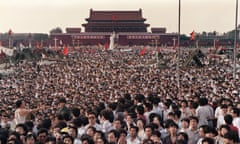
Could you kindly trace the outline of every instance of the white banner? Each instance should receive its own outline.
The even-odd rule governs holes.
[[[0,52],[4,52],[6,55],[11,56],[13,55],[13,49],[6,48],[2,46],[0,46]]]

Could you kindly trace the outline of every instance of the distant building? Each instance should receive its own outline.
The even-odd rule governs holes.
[[[81,33],[81,28],[66,28],[66,33],[76,33],[74,34],[78,33]]]
[[[84,28],[85,26],[85,32],[114,32],[112,31],[119,32],[147,32],[147,27],[149,27],[149,24],[145,24],[146,19],[142,17],[142,9],[139,9],[139,11],[95,11],[91,9],[89,18],[86,18],[87,23],[82,25]]]
[[[166,28],[151,28],[151,32],[154,33],[166,33]]]
[[[85,28],[85,32],[79,32],[81,28],[67,28],[66,33],[51,34],[51,45],[55,45],[55,41],[58,46],[61,42],[65,45],[72,45],[76,46],[83,45],[95,45],[109,43],[109,38],[112,32],[116,32],[115,42],[119,45],[155,45],[173,46],[173,39],[177,39],[177,33],[166,33],[166,28],[153,28],[151,32],[147,32],[147,29],[150,25],[144,22],[147,20],[142,16],[142,9],[135,11],[96,11],[90,8],[90,13],[88,18],[86,18],[87,23],[81,25]]]

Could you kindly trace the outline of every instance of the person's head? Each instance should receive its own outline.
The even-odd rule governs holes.
[[[56,144],[57,143],[56,138],[52,136],[48,136],[46,139],[45,144]]]
[[[233,132],[234,131],[230,131],[226,133],[225,133],[223,137],[224,139],[223,140],[225,144],[234,144],[238,142],[238,137],[237,133]]]
[[[174,122],[172,123],[170,123],[169,126],[168,130],[171,136],[172,135],[176,135],[178,130],[178,125]]]
[[[155,144],[160,144],[161,138],[161,133],[160,132],[155,130],[156,131],[153,131],[150,137],[150,138],[154,143]]]
[[[78,129],[77,128],[73,126],[69,126],[68,129],[68,133],[71,137],[76,138],[78,135]]]
[[[74,139],[69,135],[65,135],[65,137],[64,135],[62,139],[64,144],[73,144],[74,143]]]
[[[36,142],[36,137],[32,134],[27,134],[25,138],[25,140],[26,144],[35,144]]]
[[[97,120],[97,116],[95,112],[93,111],[92,111],[88,113],[88,121],[90,125],[94,125],[95,124]]]
[[[80,139],[81,140],[81,144],[94,144],[94,142],[91,136],[87,135],[88,134],[83,134]]]
[[[103,137],[98,137],[94,143],[95,144],[106,144],[107,142],[105,138]]]
[[[203,138],[202,143],[203,144],[215,144],[215,142],[213,138],[205,137],[207,138]]]
[[[157,114],[152,113],[154,114],[152,118],[152,122],[150,117],[150,120],[151,122],[157,124],[160,128],[161,126],[161,116]],[[150,115],[151,115],[151,114],[150,113]]]
[[[20,140],[20,134],[18,132],[14,131],[12,133],[11,131],[8,137],[8,140],[14,139],[15,141],[15,139]]]
[[[96,130],[96,131],[93,137],[94,142],[98,141],[96,140],[100,138],[102,142],[103,138],[104,138],[105,141],[105,135],[102,131]]]
[[[149,138],[150,138],[150,137],[152,133],[153,129],[152,125],[149,124],[145,126],[144,131],[146,137]]]
[[[80,115],[80,109],[76,107],[72,108],[72,113],[74,117],[79,117]]]
[[[130,128],[130,132],[129,132],[131,137],[136,137],[139,129],[138,128],[137,126],[131,125]]]
[[[86,135],[87,134],[92,137],[93,137],[96,131],[96,128],[92,126],[89,126],[86,131]]]
[[[192,129],[197,129],[198,125],[198,118],[195,116],[190,116],[189,119],[189,127]]]
[[[126,130],[124,129],[119,129],[119,141],[126,141],[127,134],[128,134]]]
[[[109,118],[110,114],[110,111],[106,109],[103,109],[100,113],[100,117],[102,122],[107,121],[105,120],[110,120],[110,116]]]
[[[186,100],[182,100],[181,103],[181,107],[184,108],[188,106],[188,104]]]
[[[116,130],[110,130],[107,135],[107,139],[108,143],[117,143],[117,142],[119,138],[119,132]]]
[[[122,128],[122,120],[118,119],[115,119],[113,123],[113,127],[118,130]]]
[[[16,106],[16,108],[24,108],[25,106],[25,101],[21,100],[17,100],[15,104]]]
[[[177,134],[177,139],[178,141],[182,140],[186,142],[187,144],[189,137],[188,139],[188,135],[184,132],[180,132],[178,133]]]
[[[52,123],[50,118],[46,118],[44,119],[40,122],[40,123],[39,127],[48,129],[48,131],[51,127]]]
[[[37,141],[41,143],[44,143],[48,135],[48,130],[44,128],[43,128],[39,129],[39,130],[37,134]]]
[[[179,120],[181,116],[181,114],[182,114],[180,110],[176,109],[178,110],[174,110],[174,118],[175,120]]]
[[[224,105],[221,105],[221,110],[224,115],[226,114],[228,110],[228,106],[226,104],[222,104]]]
[[[137,114],[138,115],[143,115],[144,113],[144,107],[141,105],[137,105],[135,109],[135,111]]]
[[[205,134],[205,137],[213,138],[218,135],[217,131],[214,127],[210,127],[209,125],[208,129]]]
[[[175,115],[174,112],[169,112],[167,116],[167,120],[168,119],[174,120],[175,119]]]
[[[219,133],[221,137],[225,136],[223,135],[230,131],[230,127],[226,124],[224,124],[220,126],[219,129]]]
[[[129,113],[126,118],[126,122],[129,123],[133,123],[133,116]]]
[[[181,121],[182,128],[187,129],[189,126],[189,119],[187,118],[183,118]]]
[[[199,104],[200,106],[204,106],[208,104],[208,99],[206,98],[200,98],[199,100]]]
[[[146,111],[150,111],[154,108],[153,107],[152,103],[147,102],[145,103],[144,104],[144,110]]]
[[[230,124],[228,125],[232,124],[233,118],[230,114],[228,114],[224,116],[224,121],[225,119],[226,124]]]
[[[231,111],[231,114],[233,118],[238,117],[240,116],[240,110],[238,108],[234,107],[233,107]]]
[[[154,140],[148,139],[144,139],[142,143],[143,144],[156,144],[152,141]]]
[[[59,106],[60,108],[64,107],[66,103],[66,99],[64,98],[60,98],[59,101]]]
[[[204,138],[206,133],[209,129],[209,126],[207,125],[201,125],[199,128],[199,136],[202,138]]]
[[[25,124],[17,124],[15,130],[17,132],[21,135],[25,135],[27,132],[27,128]]]
[[[144,120],[140,118],[140,119],[137,120],[137,124],[136,122],[138,128],[140,129],[144,129],[145,125],[145,120]]]

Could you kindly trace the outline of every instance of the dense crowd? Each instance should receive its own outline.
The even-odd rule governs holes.
[[[227,144],[237,144],[240,136],[240,119],[239,115],[240,103],[240,89],[239,72],[236,77],[237,79],[235,82],[231,71],[232,67],[232,61],[216,61],[211,64],[209,57],[205,56],[200,59],[205,65],[201,68],[193,66],[187,67],[181,67],[180,74],[180,87],[178,87],[176,63],[176,54],[171,52],[161,52],[161,57],[159,56],[159,62],[166,60],[166,67],[162,68],[153,64],[156,60],[156,55],[150,53],[140,56],[139,50],[135,49],[131,51],[102,51],[89,49],[91,52],[82,51],[73,53],[62,59],[46,64],[31,62],[27,62],[14,66],[15,72],[2,77],[0,91],[1,118],[0,143],[17,144],[53,144],[57,143],[72,144],[151,144]],[[182,52],[181,64],[189,57],[189,52]]]

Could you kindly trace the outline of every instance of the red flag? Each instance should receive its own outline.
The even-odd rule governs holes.
[[[177,45],[175,44],[173,47],[174,51],[175,50],[177,49]]]
[[[217,40],[216,39],[215,44],[216,49],[219,49],[220,47],[219,41]]]
[[[140,56],[143,56],[145,53],[147,49],[145,46],[140,52]]]
[[[40,49],[40,45],[39,42],[36,42],[36,48],[39,49]]]
[[[56,51],[58,51],[59,47],[60,46],[56,45],[55,50]]]
[[[106,42],[104,45],[104,49],[107,50],[108,50],[109,46],[110,45]]]
[[[65,46],[62,52],[62,53],[65,57],[68,53],[68,46]]]
[[[98,48],[101,48],[102,46],[99,42],[98,44]]]
[[[10,37],[12,35],[12,31],[13,30],[9,29],[8,34]]]
[[[190,39],[191,41],[195,40],[195,32],[193,30],[190,34]]]
[[[161,48],[159,46],[158,48],[158,52],[161,52]]]
[[[117,20],[117,16],[115,15],[113,15],[112,18],[113,21],[116,21]]]

